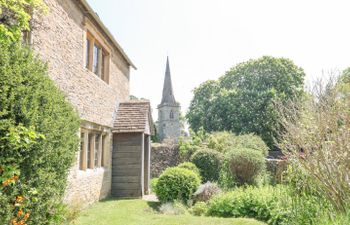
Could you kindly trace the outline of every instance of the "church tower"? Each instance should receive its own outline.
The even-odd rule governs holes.
[[[161,141],[165,139],[169,139],[178,140],[181,134],[180,111],[180,104],[175,101],[174,93],[172,85],[169,61],[168,56],[167,58],[165,76],[163,90],[161,103],[158,106],[158,136]]]

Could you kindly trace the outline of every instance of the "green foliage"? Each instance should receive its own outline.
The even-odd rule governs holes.
[[[313,225],[320,224],[320,219],[328,216],[332,217],[336,216],[336,212],[330,203],[320,190],[318,182],[313,179],[304,169],[294,162],[289,165],[284,175],[284,182],[288,187],[288,191],[292,201],[291,200],[290,207],[291,205],[290,216],[287,224],[295,225],[300,224],[309,224]]]
[[[194,97],[191,102],[189,109],[186,115],[186,117],[190,124],[193,130],[198,131],[201,127],[205,130],[209,132],[217,129],[217,126],[223,121],[215,121],[221,118],[214,118],[215,114],[207,114],[213,112],[214,112],[212,103],[216,97],[216,93],[220,91],[220,86],[218,81],[209,80],[203,83],[197,88],[193,91],[194,93]]]
[[[218,181],[223,160],[223,154],[219,152],[211,149],[203,148],[195,152],[191,158],[191,160],[196,166],[199,170],[204,182],[211,181],[216,182],[214,181]]]
[[[281,107],[281,111],[286,113],[282,116],[281,124],[284,128],[283,136],[283,140],[280,144],[281,149],[283,149],[295,166],[305,173],[306,177],[304,182],[309,184],[313,187],[317,187],[316,191],[319,196],[324,196],[332,205],[335,211],[344,212],[349,208],[350,196],[350,185],[349,181],[350,173],[349,155],[350,149],[349,141],[350,137],[350,116],[349,112],[350,104],[349,92],[345,95],[339,91],[336,81],[331,78],[326,83],[322,82],[315,83],[313,91],[312,97],[300,107],[299,113],[295,113],[295,108],[300,106],[291,104]]]
[[[151,187],[151,191],[155,193],[156,191],[156,187],[158,182],[158,178],[152,178],[151,181],[150,185]]]
[[[280,186],[272,187],[267,186],[258,188],[251,187],[243,188],[238,188],[230,192],[214,197],[209,203],[207,214],[211,216],[228,217],[233,217],[237,218],[241,217],[252,218],[272,224],[283,224],[288,218],[289,212],[288,205],[290,201],[286,189]]]
[[[179,141],[179,150],[180,156],[183,161],[188,161],[194,152],[196,152],[200,147],[204,146],[204,143],[205,141],[208,137],[208,135],[203,128],[198,128],[200,129],[196,132],[190,129],[189,131],[190,133],[190,137],[185,139],[183,138],[182,137]]]
[[[340,80],[340,82],[348,84],[350,83],[350,67],[348,68],[346,68],[342,73],[339,80]]]
[[[206,215],[206,214],[208,210],[208,208],[207,203],[203,202],[198,202],[189,210],[192,215],[198,216],[202,216]]]
[[[180,200],[185,201],[189,200],[192,196],[192,195],[197,189],[201,182],[200,178],[197,174],[192,171],[182,168],[172,167],[165,170],[160,176],[156,185],[156,194],[158,198],[161,202],[172,202],[176,200]]]
[[[208,145],[207,143],[208,148],[216,150],[221,152],[224,153],[228,152],[230,149],[235,148],[247,148],[260,151],[264,156],[268,156],[268,151],[269,149],[263,140],[258,136],[253,134],[237,135],[234,134],[230,132],[225,131],[223,132],[215,132],[210,134],[208,138]]]
[[[183,163],[182,163],[177,166],[178,168],[182,168],[187,169],[194,172],[195,173],[199,176],[200,176],[200,172],[198,168],[197,169],[196,165],[190,162],[185,162]]]
[[[234,179],[239,185],[250,184],[256,184],[259,177],[266,173],[266,169],[265,158],[261,153],[251,149],[245,148],[240,148],[236,149],[232,149],[229,153],[227,157],[229,170]]]
[[[30,29],[30,25],[31,13],[35,13],[38,15],[45,13],[48,9],[42,0],[0,0],[0,44],[5,44],[16,43],[20,42],[23,31],[27,31]]]
[[[27,224],[59,224],[61,202],[66,186],[66,181],[69,170],[75,157],[75,153],[78,148],[79,140],[77,134],[80,123],[78,116],[63,95],[48,76],[46,66],[41,61],[34,57],[30,50],[14,45],[7,47],[0,44],[0,145],[0,166],[5,169],[3,174],[7,174],[8,166],[15,166],[19,172],[18,189],[11,190],[23,196],[31,203],[26,207],[31,213]],[[5,207],[13,203],[2,195],[0,205]],[[0,221],[7,221],[8,217],[0,218]]]
[[[303,94],[303,85],[305,73],[290,60],[283,58],[275,58],[266,56],[261,58],[238,64],[229,71],[217,81],[206,82],[196,89],[187,114],[187,118],[192,129],[196,131],[199,127],[203,127],[207,132],[227,130],[239,134],[253,133],[259,135],[270,148],[274,147],[275,141],[280,139],[279,133],[280,129],[277,110],[274,104],[275,100],[284,102],[293,98],[299,99]]]

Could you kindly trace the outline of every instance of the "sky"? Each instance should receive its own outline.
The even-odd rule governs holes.
[[[160,104],[165,71],[166,57],[169,56],[171,72],[175,97],[182,107],[182,113],[186,112],[193,96],[192,90],[206,80],[217,79],[236,64],[266,55],[277,57],[285,57],[293,60],[296,65],[302,67],[306,74],[306,83],[310,83],[314,80],[327,75],[329,71],[340,71],[350,66],[350,1],[346,0],[87,0],[136,66],[138,70],[131,70],[130,93],[136,97],[150,99],[153,109],[153,113],[156,121],[156,106]]]

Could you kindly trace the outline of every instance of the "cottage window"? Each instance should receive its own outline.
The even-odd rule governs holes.
[[[107,152],[106,146],[107,136],[105,135],[103,135],[102,140],[102,148],[101,161],[101,165],[102,167],[106,166],[106,150]]]
[[[94,135],[90,134],[88,136],[88,142],[87,157],[87,167],[89,168],[93,168],[92,160],[93,146],[94,146],[93,143],[94,141],[93,136]]]
[[[82,170],[86,169],[85,168],[85,163],[84,165],[85,157],[85,134],[83,133],[81,133],[80,142],[80,157],[79,168]]]
[[[98,167],[99,167],[99,160],[100,156],[99,158],[100,150],[100,139],[101,135],[100,134],[96,134],[95,137],[95,142],[94,157],[94,164],[95,168]]]
[[[26,45],[31,45],[32,43],[32,32],[29,30],[25,30],[27,31],[23,31],[22,34],[22,43]]]
[[[92,34],[88,32],[87,34],[86,45],[86,52],[85,67],[92,72],[101,79],[108,83],[109,75],[109,53],[103,48],[98,39],[95,38]]]
[[[89,131],[84,129],[81,133],[80,144],[80,154],[79,169],[81,170],[92,169],[105,166],[108,164],[106,160],[108,156],[105,154],[108,149],[108,135],[104,133],[96,131]]]
[[[90,54],[89,56],[90,52],[90,49],[91,43],[90,39],[86,39],[86,61],[85,66],[88,70],[90,63]]]
[[[99,63],[100,59],[100,53],[101,51],[99,47],[95,44],[94,46],[93,61],[93,72],[98,76],[100,76],[100,72],[99,69],[100,67]]]

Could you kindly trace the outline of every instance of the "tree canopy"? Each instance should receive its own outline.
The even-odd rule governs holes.
[[[39,12],[39,14],[43,13],[47,11],[46,7],[42,0],[0,0],[0,44],[6,44],[20,41],[22,36],[22,32],[30,29],[30,24],[31,14],[34,13]]]
[[[253,133],[260,135],[263,139],[270,147],[274,147],[274,140],[278,138],[279,129],[278,120],[278,114],[274,106],[274,101],[287,101],[293,98],[300,98],[304,93],[303,89],[305,73],[301,68],[296,66],[291,60],[284,58],[277,58],[266,56],[260,58],[241,63],[231,69],[217,81],[207,81],[194,90],[194,96],[191,102],[188,112],[186,116],[192,129],[197,130],[202,126],[207,132],[225,130],[234,132],[238,134]]]

